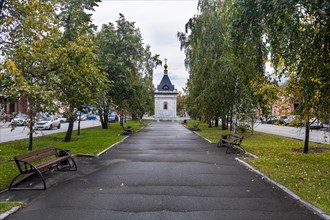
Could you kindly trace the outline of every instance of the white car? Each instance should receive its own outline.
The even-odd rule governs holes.
[[[45,117],[41,118],[37,121],[35,125],[36,129],[48,129],[50,130],[54,128],[55,127],[57,127],[59,130],[61,126],[61,121],[57,117],[53,117],[51,116],[49,117]]]
[[[11,122],[12,125],[19,126],[26,126],[28,123],[29,118],[28,115],[19,115],[15,117]]]
[[[293,120],[297,118],[297,117],[293,115],[288,115],[290,116],[286,116],[288,117],[284,119],[284,125],[289,125]]]
[[[309,122],[310,122],[310,128],[313,129],[318,129],[323,128],[323,124],[317,119],[315,118],[311,118]]]

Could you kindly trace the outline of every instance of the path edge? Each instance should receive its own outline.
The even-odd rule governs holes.
[[[1,214],[0,215],[0,220],[4,220],[6,218],[10,215],[19,210],[22,206],[16,206],[12,208],[8,211]]]
[[[257,170],[252,166],[246,162],[237,157],[235,157],[235,160],[239,162],[240,164],[244,166],[248,169],[260,176],[261,176],[262,179],[271,184],[275,186],[283,191],[296,201],[301,204],[309,210],[313,212],[313,213],[326,220],[330,220],[330,215],[327,215],[326,212],[320,209],[309,203],[284,186],[278,183],[270,178],[265,174]]]

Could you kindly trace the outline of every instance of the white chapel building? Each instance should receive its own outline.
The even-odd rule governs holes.
[[[154,91],[155,109],[155,119],[158,121],[163,120],[168,121],[172,121],[172,122],[176,120],[177,110],[177,96],[178,92],[172,84],[168,75],[168,71],[167,69],[168,67],[166,63],[166,59],[165,58],[164,73],[164,74],[162,79],[159,85],[158,84],[155,93]]]

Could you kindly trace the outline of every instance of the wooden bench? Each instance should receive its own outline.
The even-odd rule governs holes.
[[[13,179],[9,186],[9,190],[22,190],[27,189],[42,190],[46,190],[46,185],[45,180],[41,172],[49,171],[53,171],[54,169],[58,170],[69,171],[76,171],[77,169],[76,164],[71,155],[68,151],[63,150],[53,147],[48,147],[46,148],[40,149],[28,152],[28,153],[15,156],[13,160],[16,164],[18,168],[20,173]],[[43,184],[43,188],[14,188],[14,186],[30,176],[35,174],[40,177]],[[16,181],[19,176],[24,176],[20,180]]]
[[[124,124],[122,127],[124,131],[120,134],[122,135],[129,135],[133,133],[132,128],[131,127]]]
[[[241,144],[244,138],[244,136],[236,134],[231,134],[227,135],[222,135],[217,145],[219,147],[227,147],[226,152],[227,153],[231,153],[244,154],[245,152],[245,151],[241,146]]]

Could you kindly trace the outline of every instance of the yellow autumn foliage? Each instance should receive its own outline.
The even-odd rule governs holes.
[[[14,62],[10,59],[9,59],[6,64],[7,68],[11,71],[15,71],[13,72],[17,71],[17,67]]]

